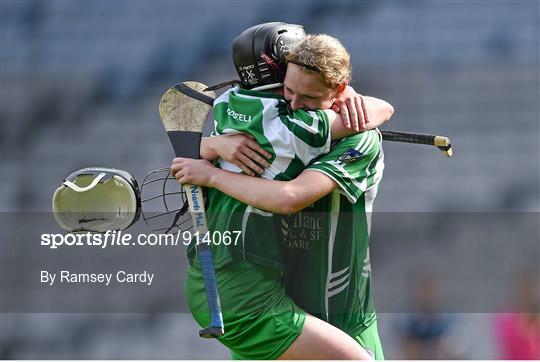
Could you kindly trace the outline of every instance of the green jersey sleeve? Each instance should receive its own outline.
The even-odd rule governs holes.
[[[380,181],[384,167],[383,155],[381,143],[382,137],[378,130],[370,130],[345,138],[340,141],[326,154],[320,157],[306,169],[317,171],[323,173],[334,180],[338,185],[339,191],[346,196],[351,203],[355,203],[362,194],[371,187]]]

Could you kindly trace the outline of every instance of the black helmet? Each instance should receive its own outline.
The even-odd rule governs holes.
[[[251,89],[257,87],[268,86],[264,88],[276,87],[282,85],[286,73],[285,55],[295,43],[302,39],[306,36],[303,26],[278,22],[270,22],[253,26],[242,32],[235,40],[233,46],[233,62],[240,77],[241,83],[244,88]]]

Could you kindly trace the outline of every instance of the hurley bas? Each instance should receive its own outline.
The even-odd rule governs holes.
[[[40,276],[41,283],[45,283],[50,286],[52,286],[56,283],[61,284],[101,284],[107,286],[114,282],[118,283],[137,284],[143,284],[149,286],[151,286],[155,273],[150,273],[145,270],[139,273],[129,273],[123,270],[120,270],[115,273],[76,273],[66,270],[62,270],[57,273],[52,273],[41,269]]]

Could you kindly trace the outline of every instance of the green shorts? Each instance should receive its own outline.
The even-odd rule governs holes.
[[[301,333],[307,314],[293,302],[285,293],[279,271],[245,261],[234,261],[215,271],[222,308],[225,330],[225,335],[217,339],[231,350],[234,359],[246,359],[250,360],[265,359],[276,359],[288,348]],[[209,323],[210,319],[201,270],[194,267],[190,267],[186,278],[185,291],[188,306],[194,318],[199,325],[206,327]]]
[[[384,355],[378,332],[376,319],[371,325],[354,338],[375,360],[384,360]]]

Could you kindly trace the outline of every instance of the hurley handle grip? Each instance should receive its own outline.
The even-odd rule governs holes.
[[[198,249],[206,295],[209,306],[211,320],[209,326],[199,331],[199,335],[204,338],[213,338],[221,336],[224,334],[224,326],[220,301],[214,267],[210,248],[206,245],[200,245]]]
[[[446,156],[451,157],[453,153],[451,144],[449,139],[446,137],[434,135],[415,133],[399,132],[397,131],[381,130],[383,140],[389,141],[409,143],[417,144],[421,144],[432,145],[437,147],[444,152]]]

